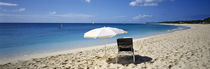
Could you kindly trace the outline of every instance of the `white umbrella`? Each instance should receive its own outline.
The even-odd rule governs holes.
[[[121,29],[109,27],[103,27],[101,28],[97,28],[89,31],[84,34],[84,38],[110,38],[115,36],[119,34],[127,33],[128,32]],[[106,41],[105,43],[105,56],[106,54]]]

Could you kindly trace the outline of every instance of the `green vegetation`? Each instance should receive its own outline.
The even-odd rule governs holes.
[[[210,23],[210,17],[207,18],[203,20],[205,23]]]
[[[206,18],[202,20],[197,20],[183,21],[169,21],[159,22],[149,23],[145,23],[148,24],[155,24],[159,23],[157,24],[161,23],[172,24],[210,24],[210,17],[209,17],[207,18]]]

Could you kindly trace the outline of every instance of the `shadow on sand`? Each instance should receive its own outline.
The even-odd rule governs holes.
[[[129,64],[133,63],[133,57],[131,56],[119,56],[118,59],[118,64],[126,65]],[[150,62],[152,59],[153,58],[145,56],[135,55],[135,63],[133,64],[139,64],[147,62]],[[116,57],[114,58],[109,58],[107,61],[107,63],[111,63],[115,64],[116,62]]]

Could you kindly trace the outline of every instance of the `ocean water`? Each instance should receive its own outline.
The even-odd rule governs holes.
[[[61,51],[64,50],[90,46],[104,44],[104,40],[108,42],[106,43],[111,43],[116,42],[116,39],[120,37],[126,37],[139,38],[156,34],[165,33],[173,29],[180,28],[181,26],[164,25],[152,24],[126,24],[106,23],[97,23],[93,24],[89,23],[63,23],[62,25],[62,29],[59,28],[61,24],[61,23],[10,23],[1,23],[0,26],[0,58],[6,58],[10,57],[21,56],[31,54],[47,52]],[[128,33],[115,36],[116,37],[105,39],[99,39],[83,38],[84,33],[92,29],[96,28],[105,27],[114,27],[122,29],[128,31]]]

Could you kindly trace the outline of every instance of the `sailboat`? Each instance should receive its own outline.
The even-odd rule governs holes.
[[[94,16],[91,21],[92,24],[95,24],[94,18],[95,20]]]
[[[93,24],[96,22],[92,21],[92,25]]]

